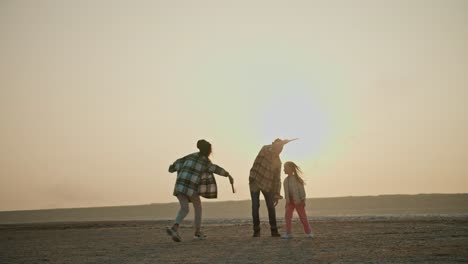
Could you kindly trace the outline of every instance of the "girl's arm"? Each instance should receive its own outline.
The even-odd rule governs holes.
[[[298,186],[299,184],[299,192],[301,200],[302,201],[304,201],[306,197],[306,193],[305,190],[304,185],[299,183]]]
[[[287,183],[288,179],[287,177],[283,182],[284,194],[286,195],[284,196],[286,200],[287,202],[289,198],[288,199],[289,195],[289,187]]]

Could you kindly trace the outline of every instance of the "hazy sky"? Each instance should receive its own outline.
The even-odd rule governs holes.
[[[259,149],[276,138],[301,138],[286,146],[281,157],[283,161],[294,160],[304,169],[308,197],[322,197],[360,195],[468,192],[468,10],[468,1],[391,0],[343,1],[140,1],[2,0],[0,8],[0,210],[11,210],[177,202],[172,193],[176,175],[167,172],[168,165],[181,156],[196,151],[196,141],[203,137],[214,146],[213,162],[227,169],[235,177],[237,193],[232,195],[227,178],[218,177],[219,200],[249,200],[248,180],[249,170]]]

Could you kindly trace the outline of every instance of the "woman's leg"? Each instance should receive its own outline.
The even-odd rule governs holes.
[[[301,202],[303,203],[297,204],[295,205],[297,213],[298,213],[299,217],[304,229],[304,231],[306,234],[310,234],[311,233],[311,229],[305,210],[305,202]]]
[[[294,205],[295,204],[286,202],[285,209],[285,220],[286,232],[287,234],[291,234],[292,232],[292,218],[294,209]]]
[[[189,212],[189,200],[187,196],[182,194],[178,194],[177,197],[179,201],[180,205],[180,209],[177,215],[174,226],[172,227],[176,230],[178,230],[179,225],[184,219]]]
[[[195,213],[194,217],[195,227],[195,235],[199,234],[201,230],[202,213],[202,209],[200,197],[199,195],[195,195],[191,197],[190,198],[190,199],[193,204],[194,209]]]

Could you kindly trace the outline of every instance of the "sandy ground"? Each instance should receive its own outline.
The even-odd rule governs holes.
[[[179,243],[174,242],[165,234],[165,228],[171,221],[90,222],[7,225],[0,225],[0,263],[152,263],[344,263],[468,263],[468,217],[428,217],[408,218],[362,217],[311,218],[311,222],[316,237],[310,240],[304,236],[299,222],[294,223],[294,238],[290,240],[270,237],[267,224],[263,221],[262,238],[252,238],[250,220],[208,220],[204,222],[204,231],[208,238],[204,241],[192,241],[193,230],[190,221],[185,222],[180,231],[183,241]]]

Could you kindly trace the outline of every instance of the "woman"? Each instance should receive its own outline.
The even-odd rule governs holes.
[[[179,225],[189,212],[189,203],[192,202],[195,212],[195,230],[194,239],[201,240],[206,238],[201,232],[201,222],[202,210],[200,196],[207,198],[217,198],[217,188],[215,179],[213,173],[224,176],[229,177],[230,183],[233,184],[234,180],[226,170],[212,163],[209,158],[212,151],[211,144],[205,140],[199,140],[197,143],[198,152],[190,154],[175,161],[169,168],[169,172],[173,173],[177,171],[177,178],[173,194],[179,201],[180,205],[180,209],[175,220],[174,225],[166,230],[173,240],[177,242],[181,241],[178,231]]]

